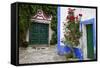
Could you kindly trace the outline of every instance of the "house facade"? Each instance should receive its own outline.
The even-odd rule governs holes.
[[[31,17],[31,23],[27,32],[27,36],[26,41],[30,42],[29,43],[29,46],[49,46],[50,44],[50,43],[52,32],[50,24],[52,19],[52,16],[48,16],[40,9],[36,11],[38,12],[37,13]]]

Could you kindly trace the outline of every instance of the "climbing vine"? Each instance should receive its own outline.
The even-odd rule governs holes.
[[[31,17],[32,16],[36,14],[38,9],[42,9],[47,15],[52,15],[53,17],[51,24],[51,28],[54,32],[52,36],[51,42],[52,44],[56,44],[57,42],[57,15],[56,17],[57,13],[57,6],[53,6],[53,7],[50,5],[36,5],[22,4],[20,2],[18,9],[19,7],[19,24],[18,22],[19,26],[19,44],[22,45],[23,45],[23,43],[26,39],[26,34],[27,30],[29,27],[31,23],[30,19]]]

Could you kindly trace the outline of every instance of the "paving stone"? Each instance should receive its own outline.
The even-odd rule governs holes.
[[[53,47],[49,47],[43,48],[38,50],[31,47],[25,48],[27,49],[23,48],[19,48],[19,64],[30,63],[36,63],[49,62],[53,62],[62,61],[66,61],[66,60],[65,56],[61,56],[57,54],[57,50],[56,47],[52,46]]]

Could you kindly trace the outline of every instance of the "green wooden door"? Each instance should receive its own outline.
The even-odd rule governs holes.
[[[91,59],[95,58],[94,57],[94,53],[93,40],[93,25],[92,24],[88,24],[87,26],[86,24],[87,36],[87,57]]]
[[[48,24],[38,23],[33,23],[30,27],[29,38],[30,44],[48,44],[48,28],[49,28]]]

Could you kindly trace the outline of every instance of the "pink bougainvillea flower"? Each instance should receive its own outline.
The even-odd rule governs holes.
[[[74,17],[77,19],[75,20],[78,20],[78,16]]]
[[[76,18],[76,21],[78,21],[78,16],[74,17]]]
[[[68,8],[68,14],[69,14],[73,13],[75,9]]]
[[[67,16],[66,19],[69,19],[69,16]]]
[[[73,12],[69,11],[68,10],[68,14],[71,14]]]
[[[68,8],[69,12],[71,9],[72,8]]]
[[[74,12],[73,11],[73,9],[69,8],[68,9],[68,13]]]
[[[74,16],[70,16],[70,21],[74,21],[75,19],[75,17]]]
[[[79,16],[82,16],[82,14],[79,14]]]

